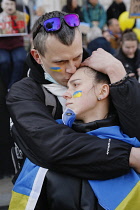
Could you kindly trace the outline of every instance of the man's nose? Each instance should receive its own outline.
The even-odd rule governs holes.
[[[68,64],[66,68],[66,72],[72,74],[74,74],[76,72],[76,68],[75,63],[72,62]]]

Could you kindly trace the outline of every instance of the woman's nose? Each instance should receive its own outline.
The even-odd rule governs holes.
[[[63,94],[63,98],[67,100],[68,99],[72,97],[69,91],[67,91]]]

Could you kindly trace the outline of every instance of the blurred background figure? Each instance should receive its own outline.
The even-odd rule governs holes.
[[[140,76],[140,49],[138,49],[138,40],[136,34],[131,30],[127,30],[123,32],[121,43],[121,47],[116,54],[115,57],[121,61],[124,66],[126,71],[129,75],[129,76],[133,76],[137,78],[138,79],[139,74]]]
[[[90,27],[92,27],[96,26],[100,28],[100,30],[101,28],[102,30],[106,23],[106,13],[103,6],[97,1],[99,0],[87,0],[86,4],[83,8],[84,23],[85,22],[90,24]]]
[[[97,38],[90,41],[90,40],[87,40],[91,42],[88,43],[87,48],[87,50],[89,53],[91,55],[93,51],[98,50],[96,49],[101,48],[105,50],[111,54],[113,55],[115,54],[115,50],[111,47],[110,40],[111,40],[111,36],[108,30],[106,29],[104,30],[103,28],[102,32],[102,36],[100,36]]]
[[[24,46],[24,41],[23,36],[20,36],[20,29],[16,26],[18,26],[17,21],[19,20],[18,18],[18,14],[16,8],[16,1],[14,0],[2,0],[1,5],[3,12],[0,14],[0,18],[4,17],[1,14],[3,14],[4,14],[5,18],[2,20],[0,20],[1,22],[6,20],[6,16],[11,17],[11,19],[15,22],[11,24],[11,22],[6,22],[6,24],[10,24],[9,29],[12,25],[13,28],[11,32],[8,37],[2,36],[4,37],[0,37],[0,70],[1,76],[5,84],[7,89],[10,89],[13,83],[14,83],[22,78],[23,71],[23,67],[25,60],[26,56],[26,52]],[[27,12],[26,14],[20,11],[20,15],[22,13],[22,17],[24,14],[24,19],[27,15]],[[19,33],[19,36],[13,36],[13,34],[17,34],[15,33]],[[24,26],[24,31],[25,29],[25,24]]]
[[[63,6],[62,11],[66,12],[67,13],[75,13],[79,15],[80,22],[83,22],[84,21],[83,16],[81,9],[81,8],[78,4],[78,0],[67,0],[67,1],[66,5]]]
[[[35,5],[34,9],[33,13],[34,11],[34,14],[32,18],[32,23],[31,28],[32,28],[35,21],[41,16],[45,13],[45,8],[42,6],[40,6],[36,7]]]
[[[107,21],[113,18],[118,19],[121,13],[124,13],[122,12],[126,11],[126,7],[123,1],[124,0],[114,0],[107,10]]]
[[[120,41],[122,34],[119,24],[119,21],[117,19],[113,18],[111,19],[107,22],[108,30],[111,36],[110,43],[111,43],[111,47],[116,50],[117,49],[120,47]]]
[[[0,73],[0,179],[5,178],[3,177],[8,177],[14,174],[14,169],[11,156],[11,148],[13,145],[10,133],[10,117],[7,108],[6,103],[6,99],[7,91],[5,86],[3,82]]]

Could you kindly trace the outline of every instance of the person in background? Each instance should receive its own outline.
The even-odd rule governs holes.
[[[78,0],[67,0],[67,1],[66,5],[63,6],[62,11],[66,12],[67,13],[74,13],[78,14],[80,21],[81,22],[85,21],[84,20],[83,15],[81,9],[81,8],[78,4]]]
[[[99,0],[87,0],[87,2],[85,6],[83,8],[83,12],[84,22],[85,22],[90,24],[90,27],[92,27],[96,26],[100,28],[100,30],[101,28],[102,30],[106,23],[106,13],[103,7],[98,1]]]
[[[10,133],[10,117],[6,104],[6,99],[7,91],[0,74],[0,179],[5,178],[3,177],[14,175],[14,169],[11,156],[11,148],[13,145],[12,139]]]
[[[114,18],[111,19],[107,22],[108,30],[111,36],[110,42],[113,49],[115,49],[115,50],[119,48],[120,46],[120,40],[122,35],[118,20]]]
[[[104,30],[103,28],[102,32],[102,36],[99,37],[92,40],[88,42],[87,49],[88,53],[91,55],[93,51],[98,50],[96,49],[101,48],[110,53],[113,55],[115,54],[115,50],[111,47],[110,40],[111,40],[111,36],[108,30],[106,29]]]
[[[121,13],[124,13],[122,12],[126,11],[126,7],[123,1],[124,0],[113,0],[112,4],[111,4],[107,10],[107,21],[108,21],[113,18],[118,19]]]
[[[6,28],[4,28],[5,34],[4,33],[5,36],[0,37],[0,63],[1,69],[0,67],[1,76],[5,84],[7,89],[10,89],[13,83],[14,83],[22,78],[23,68],[26,56],[26,52],[24,47],[24,43],[23,36],[21,36],[20,33],[26,32],[25,31],[25,18],[27,14],[26,15],[22,12],[17,11],[16,8],[16,1],[14,0],[2,0],[1,5],[3,11],[0,15],[1,30],[5,23]],[[14,36],[15,34],[20,34],[18,36]],[[12,20],[8,21],[10,17],[11,19]],[[5,35],[10,34],[7,36]],[[3,34],[3,32],[0,33]]]
[[[133,76],[137,78],[137,80],[139,75],[140,69],[140,49],[138,47],[139,42],[138,41],[136,34],[131,30],[125,30],[122,36],[121,42],[121,46],[117,53],[116,53],[115,57],[121,61],[124,66],[124,67],[126,71],[129,76]]]

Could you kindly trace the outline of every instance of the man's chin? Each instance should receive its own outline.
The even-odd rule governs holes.
[[[68,80],[64,80],[66,81],[62,81],[58,84],[64,85],[62,86],[67,86]]]
[[[14,11],[8,11],[7,13],[8,15],[12,15],[16,12]]]

